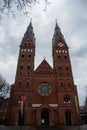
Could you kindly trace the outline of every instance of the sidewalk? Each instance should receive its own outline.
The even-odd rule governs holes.
[[[0,126],[0,130],[87,130],[87,125],[82,125],[80,126],[64,126],[50,127],[41,127],[27,126]]]

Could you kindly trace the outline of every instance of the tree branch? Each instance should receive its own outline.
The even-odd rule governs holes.
[[[29,9],[34,5],[37,3],[40,4],[40,2],[44,2],[44,9],[46,9],[47,5],[51,3],[50,2],[49,0],[1,0],[0,3],[0,16],[3,17],[3,15],[8,15],[6,14],[10,15],[11,13],[13,15],[22,14],[20,13],[25,14],[30,14],[30,10]]]

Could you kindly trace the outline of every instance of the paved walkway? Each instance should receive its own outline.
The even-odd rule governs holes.
[[[51,127],[39,127],[25,126],[0,126],[0,130],[87,130],[87,125],[82,125],[80,126],[65,126]]]

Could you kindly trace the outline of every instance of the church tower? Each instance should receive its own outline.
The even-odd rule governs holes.
[[[52,41],[52,47],[53,63],[53,67],[56,74],[57,86],[58,103],[59,107],[59,112],[60,124],[64,123],[63,122],[63,120],[61,120],[61,115],[65,120],[65,124],[69,125],[74,124],[78,121],[75,121],[75,120],[76,119],[74,110],[75,110],[73,103],[73,98],[76,97],[74,96],[79,97],[77,95],[77,89],[75,84],[74,86],[74,83],[72,71],[70,58],[69,53],[69,48],[59,27],[56,21],[55,30],[54,28],[54,33]],[[74,118],[73,120],[71,112],[72,114],[73,112],[74,117],[75,119]],[[78,101],[78,98],[77,97],[77,101]]]
[[[69,48],[64,38],[63,34],[62,34],[60,29],[56,21],[55,30],[54,28],[54,33],[52,41],[52,47],[53,63],[53,67],[55,71],[57,74],[58,83],[62,84],[61,85],[61,86],[65,86],[64,83],[65,81],[67,85],[70,89],[70,87],[72,88],[74,83],[73,78],[73,76],[72,71],[70,58],[69,53]]]
[[[52,47],[53,61],[53,67],[57,73],[59,77],[63,77],[67,75],[71,75],[70,74],[72,75],[72,72],[70,72],[71,70],[70,60],[69,55],[68,47],[65,40],[63,35],[62,34],[60,29],[57,23],[56,22],[55,30],[54,28],[54,33],[52,43]],[[67,72],[65,75],[61,72],[63,72],[63,68],[65,68],[66,66],[66,70],[70,69],[70,71],[69,72],[65,71]]]
[[[21,43],[20,48],[19,56],[17,69],[16,80],[17,78],[18,77],[25,77],[32,76],[32,75],[34,71],[34,63],[35,49],[35,40],[32,24],[31,20],[30,23],[27,29],[26,33],[25,33]]]
[[[15,82],[12,87],[11,92],[11,105],[10,120],[10,124],[13,125],[25,125],[24,120],[24,116],[22,120],[21,118],[21,114],[20,116],[21,112],[20,113],[21,105],[21,101],[26,100],[26,107],[30,106],[32,101],[32,86],[31,88],[33,81],[34,66],[35,50],[35,38],[33,30],[32,22],[31,20],[29,25],[30,26],[28,26],[23,38],[20,45],[19,55],[17,69],[16,73]]]

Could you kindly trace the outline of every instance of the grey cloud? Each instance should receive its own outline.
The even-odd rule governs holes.
[[[87,56],[87,46],[84,47],[84,46],[80,48],[75,52],[74,51],[73,56],[86,58]]]

